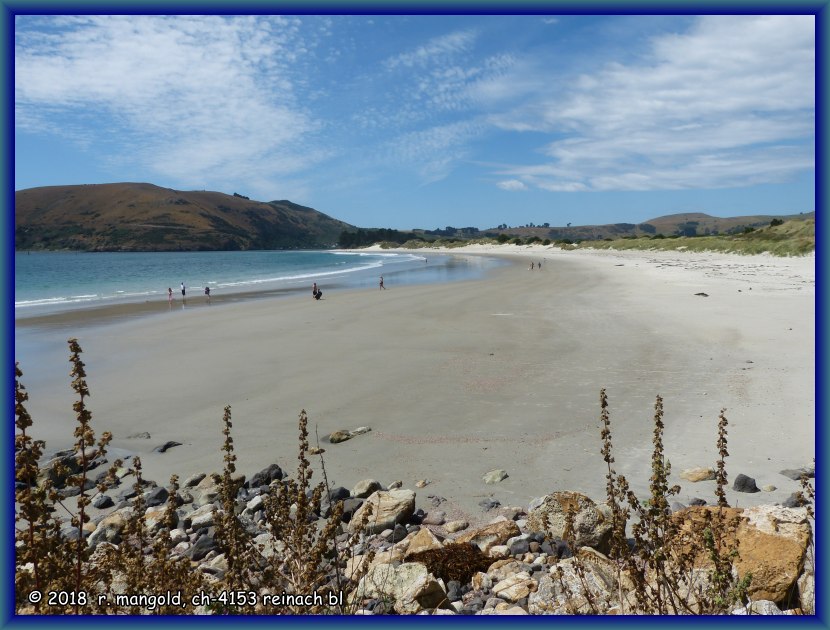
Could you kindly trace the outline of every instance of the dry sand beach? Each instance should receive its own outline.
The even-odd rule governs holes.
[[[714,481],[688,483],[677,476],[684,468],[715,465],[717,417],[724,406],[729,420],[729,479],[743,473],[778,489],[749,495],[728,490],[729,503],[740,507],[784,501],[799,485],[778,472],[811,463],[815,450],[815,257],[785,258],[675,252],[566,251],[542,246],[472,246],[451,251],[457,256],[509,255],[515,262],[480,281],[399,287],[387,281],[387,290],[329,290],[318,303],[308,295],[207,305],[196,299],[188,308],[168,311],[165,297],[154,315],[84,322],[78,314],[16,323],[16,335],[37,335],[39,351],[19,357],[36,436],[47,440],[47,451],[69,446],[74,423],[65,339],[75,335],[84,349],[95,432],[112,431],[114,450],[141,454],[145,477],[164,484],[170,475],[221,470],[222,408],[231,404],[239,471],[251,474],[274,462],[291,472],[296,466],[297,415],[304,408],[321,437],[337,430],[368,426],[372,431],[340,444],[323,444],[329,481],[348,488],[367,476],[413,489],[418,479],[430,483],[417,491],[417,506],[428,509],[430,495],[445,497],[442,509],[475,522],[486,518],[478,502],[491,497],[506,505],[526,505],[532,498],[558,490],[578,490],[597,500],[604,499],[605,465],[600,454],[599,390],[607,388],[617,468],[641,495],[648,484],[655,395],[664,396],[666,450],[683,503],[696,496],[713,502]],[[483,483],[482,474],[503,468],[510,476],[494,486]],[[151,452],[170,439],[183,444],[162,453]],[[151,439],[128,437],[147,431]],[[530,261],[545,263],[530,272]]]

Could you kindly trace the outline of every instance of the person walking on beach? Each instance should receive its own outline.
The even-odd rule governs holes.
[[[312,288],[312,294],[315,299],[317,299],[317,297],[318,287],[316,282],[314,282]]]
[[[380,276],[379,287],[379,289],[385,289],[384,283],[383,276]]]
[[[173,295],[172,288],[168,287],[168,299],[169,307],[172,308],[173,300]]]
[[[210,290],[209,286],[206,286],[204,290],[205,296],[206,294],[208,304],[210,304]]]
[[[316,282],[315,282],[313,286],[313,296],[315,300],[320,300],[322,295],[322,291],[318,288]]]

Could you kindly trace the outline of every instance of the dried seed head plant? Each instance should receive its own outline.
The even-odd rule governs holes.
[[[44,442],[32,438],[26,431],[34,424],[24,404],[30,396],[20,381],[23,373],[15,362],[15,422],[18,432],[15,437],[15,502],[19,506],[16,514],[15,540],[16,562],[15,582],[16,604],[17,609],[26,604],[25,595],[33,591],[42,591],[50,581],[48,562],[50,542],[49,536],[52,520],[48,496],[49,482],[38,485],[39,461],[43,454]],[[34,605],[34,612],[39,613],[42,609],[39,602]]]
[[[317,516],[320,512],[324,486],[323,482],[311,486],[313,471],[306,456],[309,448],[308,437],[308,417],[303,409],[299,416],[299,440],[298,465],[296,478],[285,480],[274,488],[265,501],[267,519],[271,535],[283,550],[281,554],[275,554],[272,558],[273,574],[280,583],[275,586],[290,594],[298,595],[316,592],[325,598],[327,594],[333,592],[337,584],[331,582],[329,576],[330,558],[339,561],[336,551],[336,539],[342,508],[334,506],[327,521],[320,527],[317,523]],[[327,612],[325,607],[314,605],[307,607],[290,605],[272,612],[286,612],[292,614],[318,614]]]
[[[738,556],[736,532],[737,519],[725,517],[726,493],[727,419],[723,408],[719,416],[717,445],[718,454],[716,482],[717,510],[705,509],[701,521],[684,522],[683,515],[672,515],[668,500],[679,492],[679,486],[669,484],[671,466],[664,454],[663,438],[663,399],[658,395],[655,403],[652,464],[649,501],[642,503],[630,489],[624,477],[616,474],[611,465],[613,461],[607,394],[602,390],[600,394],[602,454],[608,468],[606,489],[613,516],[611,554],[631,584],[631,599],[622,589],[618,574],[618,597],[623,612],[638,614],[718,614],[730,610],[733,605],[745,600],[752,575],[737,576],[733,565]],[[630,550],[620,524],[625,523],[632,512],[637,517],[632,526],[632,545]],[[702,575],[697,568],[701,549],[707,553],[710,569]]]
[[[243,480],[236,476],[236,460],[231,433],[232,425],[231,406],[226,406],[223,413],[224,457],[224,466],[220,486],[221,509],[216,524],[216,542],[224,554],[227,565],[225,581],[230,590],[247,590],[255,580],[251,572],[258,568],[260,558],[255,557],[257,551],[253,545],[252,538],[240,521],[236,513],[236,499]]]

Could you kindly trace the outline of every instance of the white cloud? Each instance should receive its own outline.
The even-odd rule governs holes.
[[[520,191],[527,190],[527,186],[521,181],[515,179],[506,180],[497,182],[497,186],[502,189],[508,191]]]
[[[542,132],[558,136],[543,151],[555,161],[540,170],[535,167],[515,167],[500,171],[547,190],[642,190],[698,187],[707,188],[749,185],[765,181],[784,181],[799,171],[813,167],[815,52],[813,16],[710,16],[699,19],[688,33],[666,35],[653,39],[650,57],[637,64],[610,63],[593,75],[582,75],[578,80],[548,88],[524,75],[526,101],[509,112],[495,112],[488,120],[502,130]],[[501,86],[509,84],[509,76],[494,81]]]
[[[56,18],[63,30],[44,36],[48,18],[18,19],[15,58],[15,103],[17,127],[29,131],[56,132],[55,114],[60,114],[60,132],[68,138],[100,133],[103,140],[119,136],[130,145],[130,155],[138,164],[187,185],[191,182],[222,179],[235,170],[243,182],[276,179],[295,172],[322,154],[304,145],[307,137],[317,129],[315,123],[298,102],[297,89],[301,60],[311,46],[300,35],[298,19],[273,17],[166,16],[93,16]],[[90,119],[97,119],[97,129],[90,131]]]

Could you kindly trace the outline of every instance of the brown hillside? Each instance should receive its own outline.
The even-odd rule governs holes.
[[[317,248],[334,246],[341,232],[352,227],[312,209],[286,201],[258,202],[241,196],[207,191],[179,191],[144,183],[109,184],[42,187],[15,191],[15,249],[69,249],[111,251],[155,251]]]

